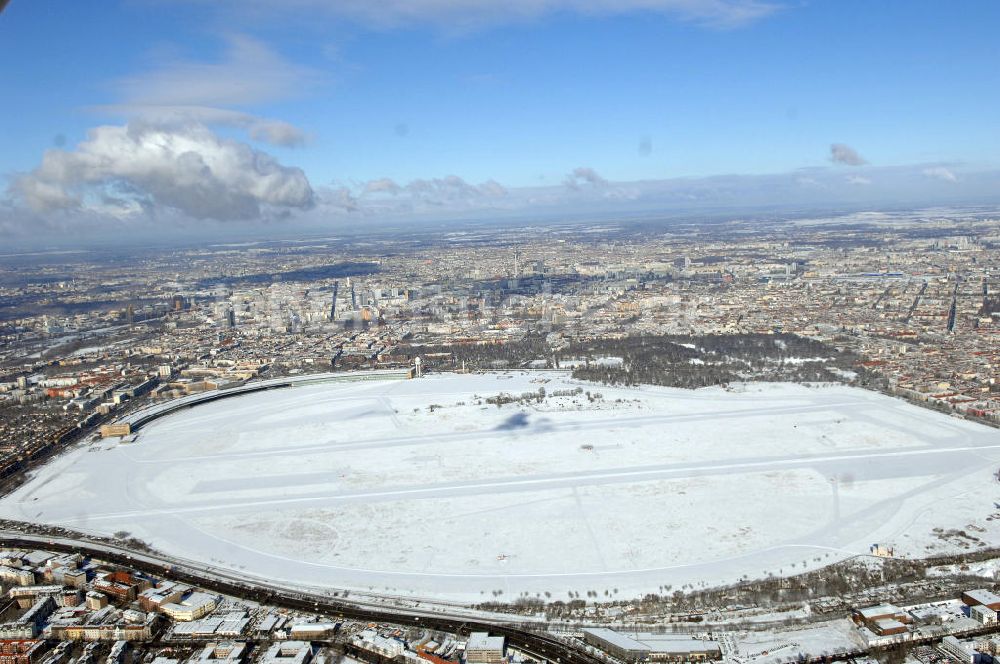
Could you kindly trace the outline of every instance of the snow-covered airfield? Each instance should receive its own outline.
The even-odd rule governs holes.
[[[134,443],[108,441],[75,449],[42,468],[30,482],[0,502],[0,515],[105,534],[127,531],[165,553],[293,583],[463,601],[512,600],[524,593],[565,599],[569,591],[621,597],[797,572],[868,552],[871,543],[893,544],[897,555],[922,556],[1000,540],[1000,487],[993,476],[1000,464],[1000,432],[869,392],[840,386],[752,385],[691,391],[654,387],[621,389],[582,383],[556,372],[429,376],[415,380],[319,384],[261,392],[209,403],[163,417],[142,429]],[[486,398],[539,391],[546,397],[497,407]],[[584,393],[556,397],[581,387]]]

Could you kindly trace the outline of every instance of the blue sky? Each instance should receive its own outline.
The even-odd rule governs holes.
[[[0,115],[5,131],[0,168],[9,180],[0,226],[101,219],[196,218],[251,221],[276,214],[295,217],[430,214],[435,210],[513,209],[578,204],[589,195],[605,201],[661,201],[664,186],[628,184],[726,176],[783,176],[799,185],[802,202],[861,201],[906,198],[974,199],[996,189],[993,176],[1000,139],[1000,48],[995,36],[1000,4],[984,0],[967,2],[816,0],[518,0],[495,4],[464,0],[290,0],[286,3],[141,0],[39,3],[13,0],[0,18],[0,85],[7,93]],[[198,167],[210,171],[212,192],[187,176]],[[831,161],[833,144],[848,146],[857,159]],[[208,198],[232,203],[232,214],[204,204]],[[587,169],[594,177],[573,177],[573,169]],[[728,201],[758,200],[741,192]]]

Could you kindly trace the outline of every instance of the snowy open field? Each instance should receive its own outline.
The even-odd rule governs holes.
[[[580,383],[558,373],[437,375],[416,380],[298,386],[208,403],[156,420],[129,445],[110,441],[73,450],[44,467],[31,482],[0,502],[0,515],[107,534],[125,530],[165,552],[293,582],[472,602],[537,593],[565,599],[570,591],[624,598],[687,584],[703,586],[818,567],[867,550],[873,542],[893,544],[898,555],[920,556],[1000,541],[1000,486],[992,476],[1000,464],[1000,432],[865,391],[838,386],[753,385],[692,391],[664,388],[619,389]],[[527,404],[487,405],[486,397],[539,391],[548,394]],[[552,395],[579,388],[603,397]]]

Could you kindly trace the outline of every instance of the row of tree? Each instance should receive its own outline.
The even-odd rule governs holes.
[[[859,359],[856,355],[815,340],[790,334],[739,334],[735,335],[676,335],[632,336],[619,339],[605,339],[570,346],[569,353],[593,360],[573,370],[574,377],[603,383],[628,385],[649,384],[688,388],[696,388],[745,380],[803,382],[847,381]],[[621,364],[602,363],[596,359],[607,356],[622,358]]]

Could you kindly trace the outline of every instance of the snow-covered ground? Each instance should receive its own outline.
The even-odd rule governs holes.
[[[877,394],[841,386],[747,385],[733,389],[613,388],[574,381],[561,372],[479,375],[437,375],[409,381],[320,384],[256,393],[197,406],[156,420],[129,445],[107,441],[67,453],[41,469],[33,480],[0,502],[0,516],[57,524],[103,534],[127,531],[165,552],[291,582],[472,602],[531,594],[565,599],[570,591],[622,598],[690,584],[697,587],[774,574],[793,574],[867,551],[874,542],[893,545],[898,556],[923,556],[1000,539],[1000,486],[992,476],[1000,462],[999,432]],[[545,399],[491,406],[487,398],[539,391],[546,391]]]
[[[736,649],[731,660],[743,664],[778,664],[801,661],[801,656],[817,657],[855,651],[866,647],[853,623],[847,619],[839,619],[808,626],[783,630],[769,630],[765,632],[740,632],[732,638]]]
[[[993,558],[984,561],[936,566],[927,568],[927,576],[940,576],[963,575],[978,576],[992,579],[996,579],[1000,578],[1000,558]]]

